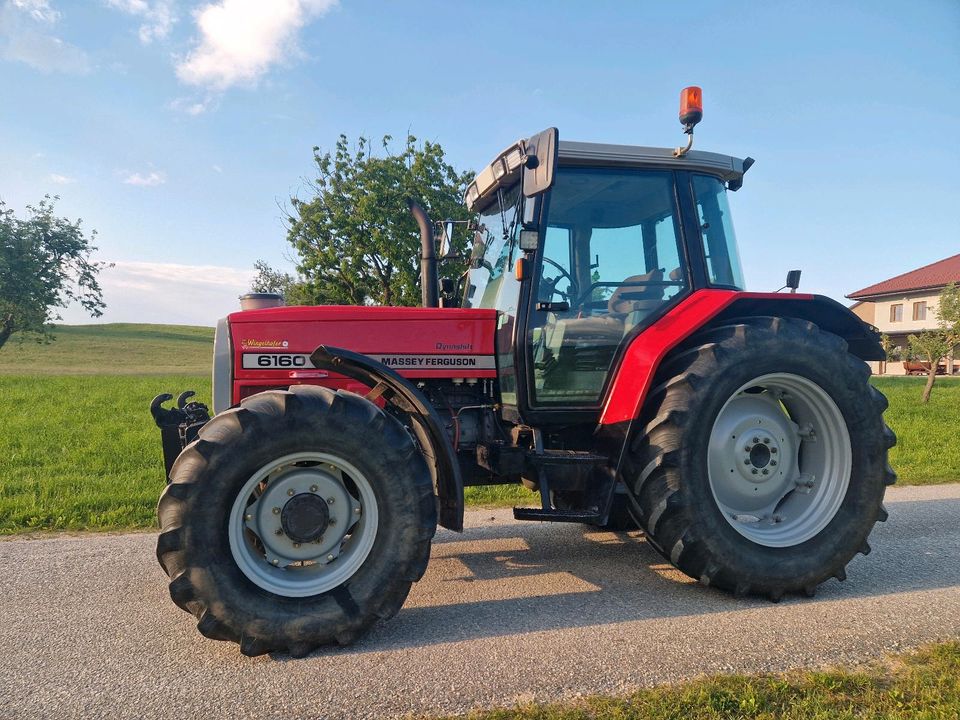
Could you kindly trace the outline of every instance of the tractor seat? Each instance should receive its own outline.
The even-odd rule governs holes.
[[[641,317],[645,316],[662,303],[664,289],[660,284],[648,285],[643,283],[659,283],[663,276],[663,269],[655,269],[645,274],[628,277],[614,291],[608,301],[608,314],[564,320],[563,345],[591,344],[618,345],[626,330],[635,325]]]

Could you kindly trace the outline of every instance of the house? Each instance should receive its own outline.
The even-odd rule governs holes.
[[[938,328],[937,310],[940,293],[946,285],[952,282],[960,283],[960,253],[850,293],[846,297],[856,302],[850,309],[862,319],[878,328],[881,332],[889,336],[894,346],[905,350],[908,345],[907,336],[926,329]],[[887,374],[903,374],[903,363],[890,361],[884,369]],[[882,369],[873,363],[875,372]]]

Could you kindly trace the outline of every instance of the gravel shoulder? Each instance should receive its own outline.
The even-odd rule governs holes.
[[[851,563],[848,582],[828,581],[813,600],[792,598],[775,605],[761,600],[739,600],[697,585],[671,568],[637,535],[592,532],[577,526],[514,522],[509,510],[469,510],[465,534],[439,532],[426,576],[416,585],[400,614],[353,647],[322,652],[298,661],[284,656],[242,658],[235,645],[206,640],[195,631],[193,619],[170,603],[163,573],[155,562],[153,534],[66,536],[0,542],[0,569],[4,578],[0,610],[0,718],[172,718],[192,716],[288,718],[357,718],[457,712],[530,700],[553,701],[585,694],[613,693],[720,672],[753,672],[862,663],[917,644],[960,636],[960,484],[890,489],[886,499],[891,518],[870,536],[874,552]]]

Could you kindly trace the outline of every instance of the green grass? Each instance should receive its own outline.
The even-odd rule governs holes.
[[[34,530],[109,530],[148,527],[154,524],[154,507],[164,479],[158,431],[147,412],[149,402],[157,393],[194,389],[205,402],[209,397],[212,329],[157,325],[60,326],[55,343],[48,345],[10,343],[0,353],[0,530],[4,534]],[[886,417],[900,438],[890,457],[902,484],[923,484],[960,481],[960,435],[956,408],[960,407],[960,380],[939,380],[929,406],[919,403],[924,378],[882,378],[874,381],[891,401]],[[538,496],[516,485],[467,488],[466,501],[471,506],[506,506],[538,503]]]
[[[898,436],[898,443],[890,452],[890,463],[898,474],[900,484],[933,484],[960,481],[960,378],[942,378],[937,380],[929,403],[925,405],[920,402],[922,390],[927,378],[894,377],[890,378],[876,378],[872,381],[888,398],[890,405],[885,415],[886,421]]]
[[[960,642],[952,641],[934,645],[859,670],[798,671],[787,674],[715,676],[686,683],[643,690],[625,698],[595,697],[563,704],[525,705],[511,709],[473,713],[467,717],[471,720],[694,720],[850,720],[866,718],[882,718],[889,720],[954,720],[960,716]]]
[[[163,485],[163,470],[159,434],[148,413],[149,403],[158,392],[196,389],[201,399],[210,397],[210,381],[208,376],[22,376],[0,375],[0,406],[3,428],[0,440],[0,534],[37,530],[112,530],[153,526],[156,502]]]
[[[0,374],[171,374],[201,375],[209,373],[212,356],[213,328],[169,325],[127,324],[104,324],[100,325],[58,326],[54,329],[55,340],[47,345],[14,337],[0,351]]]

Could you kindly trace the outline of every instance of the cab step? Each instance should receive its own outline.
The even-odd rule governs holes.
[[[600,517],[598,513],[586,511],[531,508],[520,508],[514,507],[513,512],[515,520],[523,520],[549,522],[568,522],[594,524],[600,522]]]

